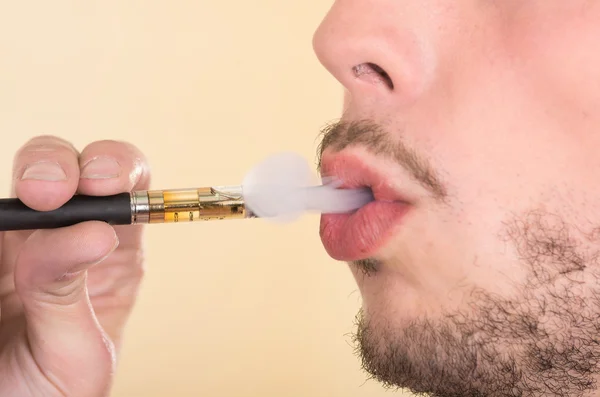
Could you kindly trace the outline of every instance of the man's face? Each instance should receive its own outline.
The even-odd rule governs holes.
[[[322,63],[346,88],[342,122],[326,130],[322,146],[321,174],[339,176],[349,187],[371,185],[377,200],[352,215],[324,215],[320,231],[326,248],[332,258],[349,262],[364,299],[356,337],[365,369],[383,383],[440,396],[470,396],[587,395],[595,391],[600,359],[600,155],[600,0],[545,0],[459,1],[337,0],[314,36],[314,47]]]

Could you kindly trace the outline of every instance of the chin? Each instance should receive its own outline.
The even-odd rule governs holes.
[[[430,320],[435,321],[442,309],[439,302],[433,301],[427,295],[398,279],[387,278],[380,274],[369,277],[359,284],[359,289],[361,293],[362,303],[360,315],[376,328],[386,328],[387,330],[400,331],[416,321]]]

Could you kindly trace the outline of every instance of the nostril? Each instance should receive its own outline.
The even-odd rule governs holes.
[[[393,82],[392,82],[391,78],[385,70],[377,65],[372,63],[368,63],[369,66],[377,73],[382,77],[390,89],[394,88]]]
[[[394,85],[392,80],[388,73],[384,69],[377,65],[373,63],[363,63],[353,67],[353,71],[356,78],[360,78],[366,81],[373,83],[384,83],[390,90],[394,90]]]

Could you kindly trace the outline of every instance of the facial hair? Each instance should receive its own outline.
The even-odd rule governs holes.
[[[485,291],[475,291],[470,308],[447,314],[436,320],[416,319],[399,329],[371,320],[361,310],[357,316],[356,351],[361,359],[363,369],[384,386],[403,389],[436,397],[515,396],[583,396],[597,389],[595,377],[599,374],[600,346],[600,279],[597,268],[598,252],[590,248],[598,243],[596,230],[585,235],[556,216],[542,211],[532,211],[508,223],[505,231],[521,262],[528,269],[529,277],[521,286],[519,295],[509,298],[493,296]]]
[[[369,313],[359,312],[355,337],[356,351],[361,360],[363,369],[374,379],[391,388],[407,389],[416,394],[423,393],[433,397],[556,396],[583,396],[597,389],[596,378],[599,374],[600,347],[600,276],[598,272],[599,238],[598,229],[583,233],[580,225],[569,225],[564,219],[541,210],[536,209],[507,220],[501,238],[514,247],[518,260],[530,275],[518,289],[519,293],[510,297],[493,295],[483,290],[473,290],[470,306],[461,311],[449,312],[435,319],[418,318],[399,329],[369,318]],[[391,134],[370,120],[334,123],[323,130],[323,139],[317,153],[319,161],[325,150],[339,151],[350,146],[360,146],[378,156],[390,158],[407,170],[414,179],[432,193],[432,197],[441,202],[446,201],[447,191],[442,179],[430,164],[396,135],[393,140]],[[373,258],[367,258],[350,264],[368,276],[376,276],[379,267],[386,265]]]

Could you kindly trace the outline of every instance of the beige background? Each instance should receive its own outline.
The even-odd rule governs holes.
[[[0,1],[0,159],[2,192],[8,193],[12,155],[24,141],[37,134],[57,134],[81,147],[92,141],[106,138],[133,141],[147,154],[153,168],[153,188],[170,188],[239,183],[247,169],[268,154],[282,150],[295,150],[314,162],[319,128],[340,114],[342,88],[317,62],[311,47],[312,34],[332,3],[326,0],[142,1]],[[136,310],[129,325],[113,397],[154,396],[384,396],[384,391],[361,372],[348,335],[354,330],[353,319],[361,300],[346,265],[327,258],[318,238],[318,216],[307,216],[293,225],[275,226],[262,221],[220,222],[185,225],[155,225],[147,228],[147,273]]]

